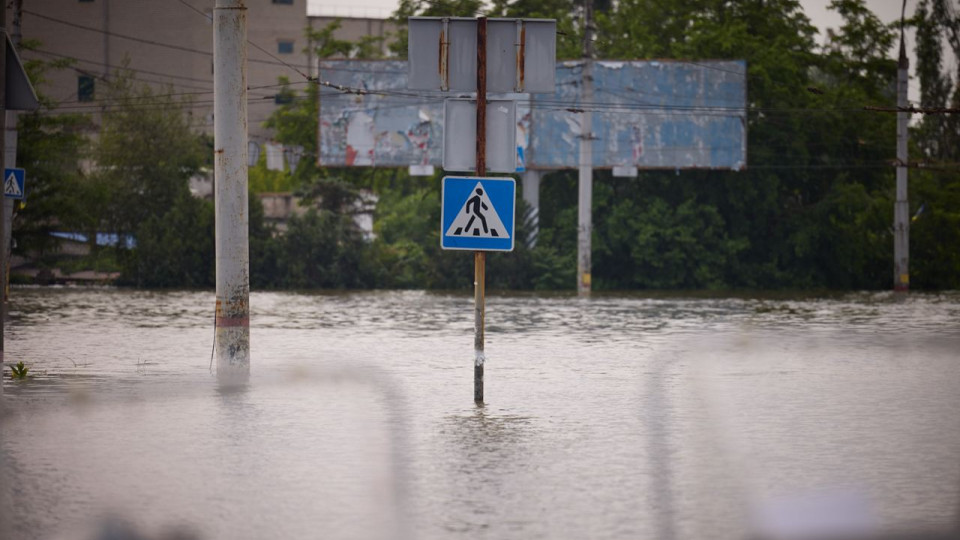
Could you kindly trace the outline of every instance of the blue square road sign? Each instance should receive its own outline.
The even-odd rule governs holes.
[[[516,190],[513,178],[460,177],[448,176],[443,179],[442,190],[441,235],[441,248],[452,250],[492,251],[512,251],[514,247],[515,203]]]
[[[4,197],[14,199],[24,199],[25,195],[25,170],[21,168],[5,168],[3,177],[4,179],[3,183]]]

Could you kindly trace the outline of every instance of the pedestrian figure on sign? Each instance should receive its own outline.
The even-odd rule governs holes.
[[[481,197],[483,194],[483,190],[479,188],[476,189],[476,194],[467,201],[467,212],[473,214],[467,224],[465,228],[468,232],[477,217],[480,219],[483,229],[485,235],[489,232],[486,219],[481,210],[488,210],[488,207],[482,202]],[[479,235],[479,231],[475,230],[473,235],[477,236]]]

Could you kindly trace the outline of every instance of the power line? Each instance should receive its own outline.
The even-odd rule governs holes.
[[[90,101],[96,102],[101,102],[97,106],[106,106],[115,103],[143,102],[148,99],[184,97],[198,95],[209,95],[214,93],[213,89],[194,92],[180,92],[161,94],[152,94],[148,96],[124,96],[105,99],[95,99]],[[280,83],[271,85],[247,86],[247,90],[257,90],[281,87],[285,87],[291,84],[307,84],[307,81],[292,83]],[[262,94],[254,97],[257,99],[274,99],[276,94]],[[89,103],[89,101],[81,101],[64,101],[59,104]],[[107,82],[111,82],[107,79],[99,75],[92,75]]]
[[[212,57],[213,52],[175,45],[118,33],[97,28],[83,25],[44,15],[28,10],[23,10],[23,13],[53,22],[80,29],[107,35],[113,37],[165,48]],[[293,65],[282,61],[276,61],[248,58],[248,62],[275,65],[282,65],[296,70]],[[270,53],[265,53],[271,56]]]
[[[259,46],[259,45],[248,39],[247,43],[283,65],[291,69],[303,77],[305,79],[309,81],[310,77],[292,65],[286,62]],[[208,15],[189,4],[184,0],[178,0],[180,3],[209,21],[212,22],[212,18],[207,16]]]
[[[956,108],[932,107],[916,107],[912,106],[908,107],[886,107],[864,106],[863,110],[876,112],[895,113],[902,112],[924,114],[924,115],[941,114],[955,114],[960,113],[960,109]]]
[[[67,21],[48,16],[29,10],[23,9],[23,13],[53,22],[76,28],[99,33],[136,42],[187,52],[205,55],[212,56],[212,52],[202,51],[185,47],[155,41],[104,30]]]
[[[53,57],[64,59],[116,69],[125,69],[134,72],[141,73],[169,78],[212,84],[212,79],[203,79],[153,71],[125,66],[100,62],[84,59],[40,49],[30,49],[23,51],[41,54]]]

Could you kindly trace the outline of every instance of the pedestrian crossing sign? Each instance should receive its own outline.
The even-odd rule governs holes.
[[[4,172],[4,183],[3,181],[4,197],[12,199],[24,199],[25,195],[25,170],[21,168],[6,168]]]
[[[453,250],[494,251],[512,251],[514,247],[515,201],[515,181],[511,178],[448,177],[443,178],[442,191],[441,224],[441,248]]]

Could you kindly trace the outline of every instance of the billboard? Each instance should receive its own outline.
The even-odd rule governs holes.
[[[489,96],[517,99],[517,127],[518,167],[537,169],[578,168],[583,112],[590,110],[594,168],[633,167],[641,169],[673,169],[702,168],[739,170],[746,166],[746,64],[742,61],[595,61],[593,66],[594,96],[587,103],[581,94],[582,61],[566,61],[556,65],[556,91],[552,94],[496,94]],[[347,93],[325,88],[321,91],[319,159],[323,166],[362,166],[399,167],[442,164],[444,93],[407,90],[407,64],[403,61],[320,61],[320,79],[365,93]]]
[[[321,87],[319,114],[318,154],[319,164],[323,166],[359,166],[404,167],[415,165],[440,165],[442,160],[443,126],[443,94],[407,90],[407,63],[402,61],[320,61],[319,79],[361,91],[366,93],[347,93]]]

